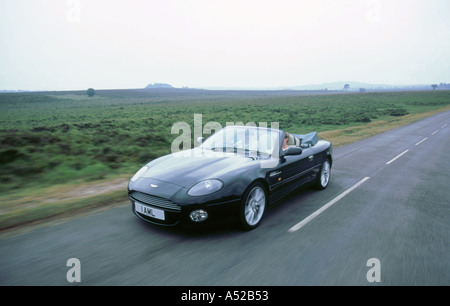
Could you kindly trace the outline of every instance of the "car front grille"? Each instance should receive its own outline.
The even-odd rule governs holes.
[[[131,198],[144,204],[147,204],[161,209],[166,210],[177,212],[181,212],[181,207],[178,205],[167,199],[143,193],[136,191],[132,191],[129,195]]]

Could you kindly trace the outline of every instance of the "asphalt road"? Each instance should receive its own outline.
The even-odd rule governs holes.
[[[49,225],[30,232],[0,238],[0,285],[191,285],[195,286],[240,285],[450,285],[450,186],[449,182],[450,174],[450,112],[446,112],[359,142],[335,149],[330,187],[323,191],[307,189],[296,192],[270,210],[259,228],[250,232],[239,231],[232,223],[201,231],[192,231],[154,226],[143,222],[133,215],[128,204],[54,225]],[[80,265],[80,283],[68,283],[66,276],[71,266],[66,266],[69,258],[78,258]],[[307,224],[301,222],[310,216],[310,220]],[[373,264],[369,259],[378,260]]]

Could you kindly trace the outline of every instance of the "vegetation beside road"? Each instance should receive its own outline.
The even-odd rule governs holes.
[[[186,122],[193,128],[194,114],[202,114],[203,125],[210,121],[219,122],[223,127],[229,122],[268,122],[278,122],[281,129],[300,134],[317,131],[322,138],[331,140],[335,146],[352,142],[403,125],[448,108],[450,104],[450,91],[408,92],[385,92],[344,94],[316,93],[296,91],[219,91],[156,89],[150,90],[126,90],[96,91],[95,96],[89,97],[83,92],[4,93],[0,97],[0,230],[64,214],[68,212],[105,205],[119,199],[126,199],[126,180],[144,163],[170,152],[171,143],[179,134],[171,134],[171,127],[177,122]],[[64,197],[70,190],[97,185],[99,190],[113,180],[118,180],[117,189],[93,192],[82,196]]]

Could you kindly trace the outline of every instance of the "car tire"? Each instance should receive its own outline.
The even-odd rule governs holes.
[[[329,184],[331,176],[331,165],[329,159],[326,159],[323,163],[320,169],[315,186],[317,189],[322,190],[326,189]]]
[[[240,224],[243,229],[248,231],[254,229],[259,226],[263,218],[266,209],[268,205],[268,199],[267,192],[265,187],[262,183],[258,182],[253,182],[247,189],[242,198],[241,204],[239,210],[239,218]]]

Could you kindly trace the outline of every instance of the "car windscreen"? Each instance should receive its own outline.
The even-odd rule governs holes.
[[[244,152],[255,153],[267,156],[273,154],[274,148],[278,149],[278,139],[279,131],[269,129],[246,127],[228,127],[223,129],[222,129],[208,138],[201,146],[204,149],[206,149],[227,152]]]

